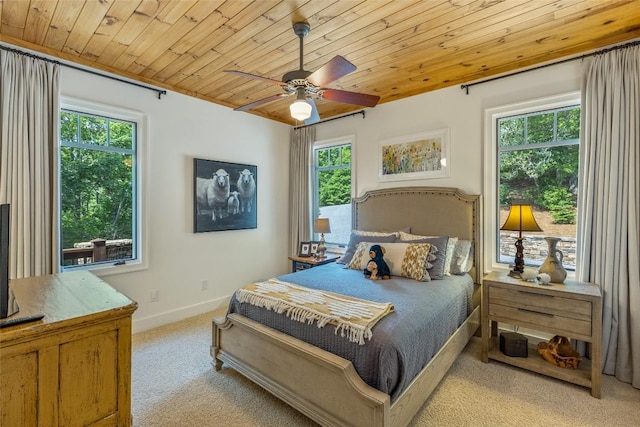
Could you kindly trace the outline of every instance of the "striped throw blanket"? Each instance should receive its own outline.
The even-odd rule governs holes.
[[[341,336],[346,337],[351,341],[361,345],[365,345],[365,339],[371,339],[373,326],[383,317],[393,311],[395,307],[390,303],[377,303],[335,293],[307,288],[273,278],[266,281],[250,284],[236,291],[236,297],[239,302],[273,310],[280,314],[284,313],[292,319],[310,324],[316,321],[318,327],[323,327],[328,323],[336,325],[335,333],[341,332]]]

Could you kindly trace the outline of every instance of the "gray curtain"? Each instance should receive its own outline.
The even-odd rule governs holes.
[[[0,51],[0,203],[11,203],[11,235],[10,278],[18,278],[49,274],[57,271],[58,261],[57,238],[57,224],[56,170],[59,97],[59,65],[5,50]]]
[[[290,184],[289,205],[290,219],[289,223],[290,229],[290,255],[298,255],[299,241],[309,241],[311,236],[311,180],[313,153],[313,144],[315,140],[316,131],[315,127],[305,127],[297,129],[292,129],[290,141]]]
[[[579,280],[599,283],[603,294],[603,372],[640,388],[640,208],[640,45],[607,52],[595,57],[584,65],[582,116],[581,183],[579,214],[577,275]]]

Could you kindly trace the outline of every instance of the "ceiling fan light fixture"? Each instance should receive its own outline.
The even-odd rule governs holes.
[[[290,106],[290,110],[291,116],[295,119],[299,121],[303,121],[307,119],[311,116],[312,112],[312,108],[311,103],[307,102],[304,94],[304,90],[300,91],[299,89],[298,93],[297,98]]]

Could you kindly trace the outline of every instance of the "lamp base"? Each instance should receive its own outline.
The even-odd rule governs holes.
[[[508,276],[515,278],[517,278],[521,279],[522,277],[522,273],[521,272],[514,269],[512,269],[508,274]]]
[[[524,264],[523,247],[523,238],[519,237],[515,243],[516,249],[516,253],[514,261],[514,265],[509,272],[509,277],[520,278],[524,270],[525,262]]]
[[[322,260],[322,259],[326,258],[326,248],[324,236],[324,233],[321,233],[321,239],[320,241],[315,255],[316,259]]]

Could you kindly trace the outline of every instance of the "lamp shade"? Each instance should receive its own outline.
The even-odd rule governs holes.
[[[536,221],[533,214],[531,205],[523,203],[512,203],[509,214],[507,219],[501,228],[501,230],[516,231],[522,232],[523,231],[528,231],[532,232],[537,231],[543,231],[539,226]]]
[[[319,233],[331,233],[330,225],[329,220],[328,218],[317,218],[315,221],[314,228],[314,232]]]

